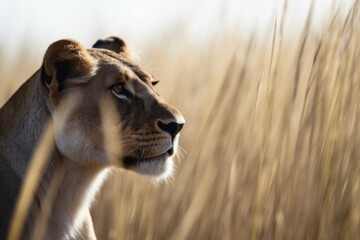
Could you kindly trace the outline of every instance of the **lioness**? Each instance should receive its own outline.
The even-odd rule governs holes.
[[[41,68],[25,82],[0,110],[0,239],[4,239],[10,227],[11,217],[14,211],[21,186],[28,170],[33,155],[47,128],[48,122],[53,123],[54,142],[49,152],[44,170],[38,183],[20,235],[22,239],[33,239],[35,227],[45,203],[45,198],[52,199],[46,220],[42,235],[44,239],[96,239],[89,210],[91,202],[111,167],[116,166],[135,171],[142,174],[163,179],[170,176],[173,171],[172,157],[176,152],[179,133],[184,124],[184,119],[177,109],[165,102],[152,86],[157,83],[151,75],[131,59],[127,46],[121,38],[111,37],[96,42],[91,49],[85,49],[81,43],[67,39],[55,42],[49,46],[44,56]],[[52,197],[48,197],[53,177],[58,175],[55,191],[52,187]],[[111,139],[105,137],[112,134]],[[106,131],[108,125],[112,128]]]

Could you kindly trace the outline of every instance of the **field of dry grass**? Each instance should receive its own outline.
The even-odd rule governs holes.
[[[309,29],[311,14],[300,37],[288,38],[283,33],[284,20],[279,17],[267,34],[268,38],[260,38],[255,34],[241,37],[230,33],[215,37],[199,45],[187,42],[185,38],[166,38],[162,41],[151,45],[142,55],[143,65],[149,68],[160,81],[159,92],[182,112],[187,122],[181,135],[180,145],[184,149],[176,162],[177,170],[174,178],[166,184],[155,186],[145,178],[126,171],[116,171],[110,178],[98,196],[92,211],[96,231],[99,239],[360,239],[360,135],[359,130],[360,108],[360,45],[359,4],[354,6],[344,21],[335,15],[320,35],[312,33]],[[24,64],[12,66],[0,55],[0,106],[4,103],[11,93],[40,65],[41,59],[35,59],[29,51],[21,60]]]

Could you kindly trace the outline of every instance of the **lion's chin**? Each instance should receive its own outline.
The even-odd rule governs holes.
[[[152,178],[155,182],[160,182],[165,181],[170,178],[171,178],[174,172],[174,164],[173,160],[169,157],[167,159],[163,160],[154,160],[150,162],[142,162],[136,167],[135,171],[141,174],[146,175]]]
[[[134,158],[129,157],[125,157],[123,161],[126,169],[132,170],[140,174],[148,176],[152,178],[156,182],[166,181],[167,179],[171,178],[174,172],[174,164],[172,159],[169,153],[165,153],[159,156],[147,159],[143,159],[139,160]]]

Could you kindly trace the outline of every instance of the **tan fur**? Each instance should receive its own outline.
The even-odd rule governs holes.
[[[173,171],[173,163],[171,157],[175,154],[179,135],[184,120],[180,113],[161,98],[152,85],[155,81],[150,74],[130,59],[126,45],[120,38],[112,37],[96,43],[92,49],[86,49],[78,42],[68,39],[58,41],[50,45],[44,56],[43,65],[9,100],[0,111],[0,240],[5,237],[20,189],[32,156],[48,122],[54,125],[54,146],[48,158],[47,165],[36,190],[26,218],[25,225],[21,235],[23,239],[32,239],[42,235],[46,239],[96,239],[89,210],[95,195],[112,167],[120,167],[153,177],[158,180],[169,178]],[[43,228],[44,232],[33,233],[33,230]]]

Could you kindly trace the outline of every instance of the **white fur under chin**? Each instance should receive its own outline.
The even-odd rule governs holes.
[[[136,167],[136,171],[140,174],[145,175],[151,177],[154,182],[157,183],[161,182],[166,181],[172,177],[174,173],[174,163],[171,157],[169,157],[165,160],[162,159],[158,160],[146,161],[142,162]]]
[[[175,166],[172,157],[176,155],[175,153],[174,155],[165,157],[161,157],[157,160],[145,161],[140,162],[136,168],[137,169],[134,170],[140,174],[145,175],[151,178],[154,182],[156,184],[163,182],[167,182],[168,180],[172,179],[173,176],[175,171]],[[173,145],[174,151],[176,153],[178,149],[179,134],[175,137]]]

